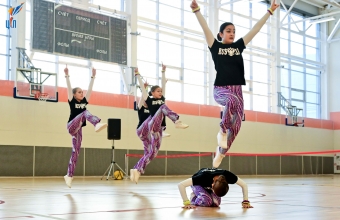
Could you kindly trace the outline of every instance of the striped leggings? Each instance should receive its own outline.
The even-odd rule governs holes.
[[[174,122],[180,117],[174,112],[168,108],[164,103],[158,110],[153,117],[150,117],[146,120],[143,123],[137,131],[138,136],[140,137],[143,142],[144,148],[144,155],[137,163],[134,167],[134,169],[137,169],[140,173],[144,173],[147,165],[157,156],[161,144],[162,138],[163,127],[161,126],[164,116],[166,116]],[[140,135],[142,133],[143,141]]]
[[[209,191],[200,186],[196,185],[192,186],[191,186],[194,195],[191,199],[191,204],[193,205],[207,207],[219,207],[219,206],[221,202],[221,198],[219,197],[213,192],[209,190]]]
[[[230,148],[240,129],[244,110],[243,98],[242,93],[242,89],[241,85],[232,85],[228,86],[214,86],[214,98],[217,103],[225,107],[224,111],[222,115],[222,121],[220,122],[220,126],[223,133],[227,133],[227,143],[228,148],[220,148],[220,153],[225,154]]]
[[[82,139],[82,126],[84,121],[86,120],[88,121],[95,126],[95,125],[101,121],[98,117],[94,116],[87,110],[85,110],[85,111],[78,115],[71,121],[67,124],[67,129],[69,133],[72,137],[72,152],[68,166],[67,176],[72,177],[74,174],[74,172],[77,161],[79,155]]]

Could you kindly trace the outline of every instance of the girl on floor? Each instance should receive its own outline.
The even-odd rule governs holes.
[[[165,127],[165,115],[174,122],[176,128],[181,128],[185,129],[189,126],[178,120],[179,116],[174,112],[168,108],[168,106],[164,104],[165,98],[162,92],[165,92],[165,86],[166,82],[165,75],[166,66],[162,64],[162,88],[158,86],[153,86],[148,94],[144,86],[141,86],[142,92],[142,98],[146,103],[148,107],[150,113],[150,117],[143,122],[139,128],[140,132],[136,131],[140,138],[140,133],[144,133],[142,137],[147,137],[147,131],[150,136],[149,143],[143,141],[144,147],[144,155],[130,171],[130,179],[137,184],[139,179],[140,175],[144,173],[145,168],[150,161],[156,157],[160,147],[162,138],[162,134]],[[135,75],[138,79],[139,85],[143,85],[142,80],[137,67],[135,70]]]
[[[82,127],[86,126],[86,120],[90,122],[95,128],[95,132],[99,132],[107,127],[107,123],[100,123],[101,119],[96,116],[92,115],[86,108],[91,94],[95,76],[97,71],[92,67],[92,74],[91,79],[88,90],[85,97],[84,97],[82,88],[77,87],[72,89],[69,78],[69,71],[67,67],[64,70],[68,91],[68,101],[70,109],[70,115],[67,126],[67,130],[72,137],[72,152],[68,167],[67,175],[63,176],[67,185],[70,189],[72,182],[75,168],[79,154],[80,149],[82,140]]]
[[[228,192],[229,188],[228,184],[236,184],[242,188],[243,196],[242,208],[253,208],[248,200],[248,188],[246,183],[240,178],[231,172],[226,170],[219,169],[213,168],[203,168],[191,177],[179,183],[178,186],[183,202],[185,209],[191,209],[197,206],[208,207],[219,207],[221,201],[221,197],[225,196]],[[193,191],[189,200],[186,193],[186,187],[191,186]]]
[[[213,167],[218,167],[232,144],[240,129],[244,109],[242,91],[241,85],[245,85],[244,68],[242,53],[248,43],[252,40],[269,18],[279,6],[274,0],[271,6],[266,13],[244,37],[234,42],[235,34],[235,26],[229,22],[223,23],[220,27],[216,40],[213,35],[200,11],[200,8],[195,0],[193,0],[190,6],[195,14],[201,27],[202,27],[205,37],[215,65],[215,69],[217,73],[214,85],[214,98],[217,103],[225,107],[220,125],[220,130],[217,135],[218,145],[216,151],[216,155],[213,161]]]

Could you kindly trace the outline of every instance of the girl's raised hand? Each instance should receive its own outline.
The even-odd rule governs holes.
[[[134,71],[135,76],[139,74],[138,68],[135,68]]]
[[[166,66],[165,65],[164,66],[162,62],[162,71],[165,71],[166,70]]]
[[[277,4],[276,5],[276,0],[272,0],[271,9],[273,12],[281,5]]]
[[[193,0],[190,6],[192,10],[198,8],[198,4],[197,4],[196,0]]]
[[[96,69],[94,68],[92,68],[92,77],[95,77],[96,75]]]
[[[69,71],[67,65],[66,66],[64,70],[65,75],[68,76]]]

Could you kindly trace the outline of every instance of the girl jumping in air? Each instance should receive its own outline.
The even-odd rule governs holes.
[[[140,126],[137,131],[138,136],[142,139],[144,146],[144,155],[130,171],[130,179],[136,183],[138,182],[140,175],[144,173],[145,167],[149,164],[152,159],[156,157],[161,144],[163,129],[166,127],[164,115],[171,119],[175,124],[175,128],[187,128],[187,125],[178,120],[179,116],[174,112],[169,109],[167,105],[164,104],[165,98],[162,92],[165,92],[165,86],[166,82],[165,75],[166,66],[162,64],[162,88],[158,86],[153,86],[148,94],[144,86],[142,86],[143,82],[138,71],[138,68],[135,69],[135,74],[138,80],[140,86],[142,90],[142,98],[146,103],[148,107],[151,117],[147,118]],[[149,139],[147,137],[149,136],[146,134],[150,134]],[[149,95],[153,97],[151,99]]]
[[[248,189],[247,185],[244,181],[234,174],[229,171],[220,169],[212,168],[214,169],[206,168],[202,168],[190,178],[187,179],[178,184],[179,191],[183,200],[184,208],[189,209],[195,208],[196,206],[211,207],[219,207],[221,201],[221,197],[225,196],[228,192],[229,188],[228,184],[236,184],[242,188],[243,196],[242,208],[253,208],[248,200]],[[189,200],[186,193],[186,187],[191,186],[193,191]]]
[[[70,189],[72,182],[75,168],[79,154],[82,138],[82,127],[86,125],[86,120],[90,122],[95,128],[95,132],[99,132],[107,127],[107,123],[98,123],[102,120],[97,117],[93,115],[86,109],[91,93],[96,73],[96,69],[92,68],[92,75],[88,90],[85,97],[84,97],[82,89],[77,87],[72,89],[69,78],[69,71],[67,67],[64,70],[65,75],[67,84],[68,92],[68,101],[70,108],[70,115],[67,126],[67,130],[72,137],[72,152],[68,167],[67,175],[63,176],[67,185]]]
[[[222,24],[217,35],[217,41],[214,37],[205,20],[200,11],[200,8],[195,0],[193,0],[190,6],[195,14],[202,28],[215,65],[215,69],[217,73],[214,85],[214,98],[217,103],[225,107],[220,125],[220,130],[217,135],[218,145],[216,151],[216,155],[213,161],[213,167],[218,167],[223,159],[226,153],[230,148],[240,129],[244,109],[242,91],[241,85],[245,85],[244,68],[242,53],[248,43],[252,40],[269,18],[279,6],[274,0],[271,6],[266,13],[244,37],[234,42],[235,34],[235,27],[232,23],[228,22]]]

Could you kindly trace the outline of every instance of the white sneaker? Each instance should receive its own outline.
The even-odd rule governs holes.
[[[95,127],[95,132],[99,132],[104,129],[108,126],[107,123],[97,123]]]
[[[226,155],[221,154],[219,150],[219,146],[217,146],[216,151],[215,158],[214,156],[213,163],[213,168],[218,168],[222,161],[225,156]]]
[[[130,179],[133,183],[134,181],[134,174],[133,169],[130,169]]]
[[[190,126],[188,126],[188,125],[181,122],[182,121],[177,120],[175,123],[175,127],[177,128],[181,128],[184,129]]]
[[[224,133],[218,132],[217,136],[218,146],[222,147],[223,148],[228,148],[227,135],[228,134]]]
[[[131,171],[130,172],[134,174],[132,174],[134,178],[133,177],[133,181],[137,184],[140,176],[142,174],[136,169],[131,169]]]
[[[72,184],[73,177],[68,177],[70,176],[66,175],[64,177],[66,185],[70,188],[71,188],[71,184]]]
[[[162,135],[163,138],[170,137],[171,135],[165,132],[163,132]]]

